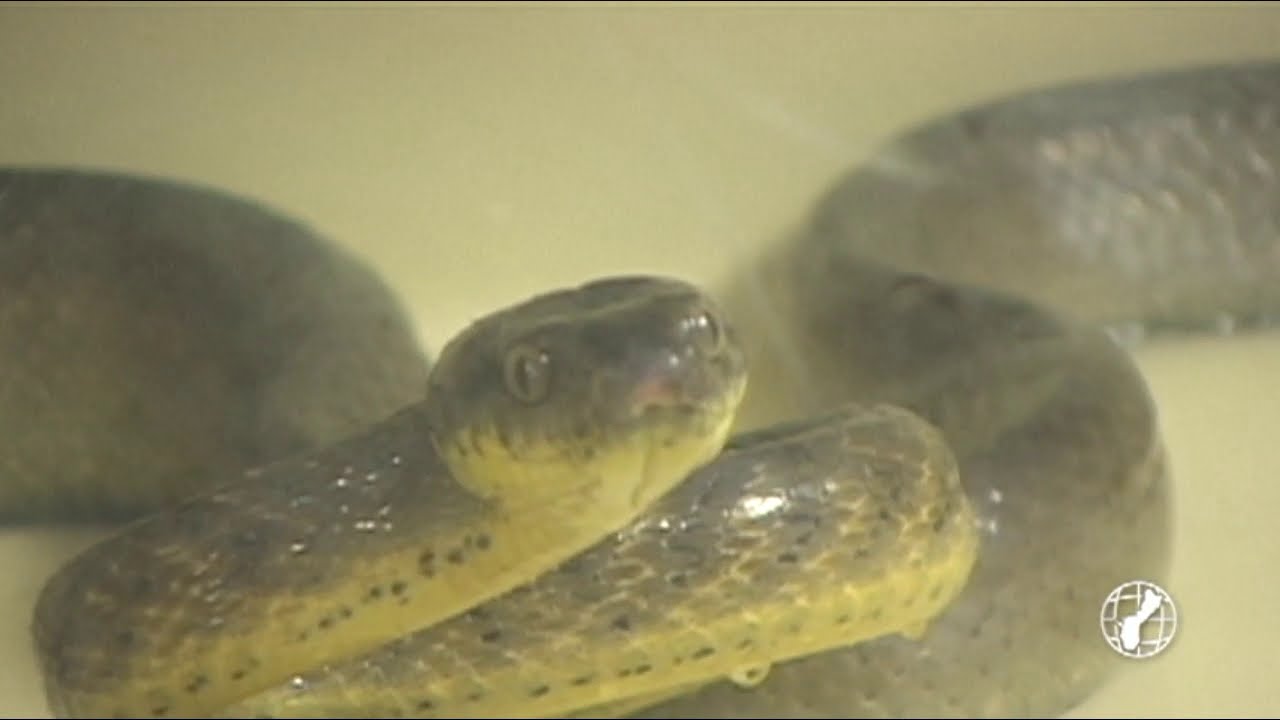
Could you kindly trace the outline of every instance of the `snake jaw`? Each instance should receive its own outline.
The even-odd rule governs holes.
[[[634,486],[629,501],[631,511],[637,513],[641,511],[647,503],[647,499],[651,494],[650,487],[653,483],[655,464],[655,458],[659,443],[656,437],[650,437],[644,452],[641,470],[638,482]]]
[[[641,473],[630,497],[630,507],[637,512],[645,508],[690,473],[708,463],[722,451],[736,420],[736,410],[745,394],[746,382],[745,377],[731,375],[727,385],[718,385],[700,373],[659,373],[640,381],[632,394],[631,415],[647,428]]]

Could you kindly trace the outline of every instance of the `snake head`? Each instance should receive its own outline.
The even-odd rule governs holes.
[[[745,388],[745,359],[733,328],[713,301],[690,284],[669,278],[628,275],[546,293],[476,321],[445,346],[431,376],[426,405],[436,446],[460,483],[475,494],[505,503],[530,502],[588,489],[594,506],[621,503],[629,507],[646,504],[720,451]]]

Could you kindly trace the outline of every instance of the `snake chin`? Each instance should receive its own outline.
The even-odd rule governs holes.
[[[707,404],[680,403],[672,405],[652,405],[642,410],[644,446],[639,477],[629,500],[630,507],[635,513],[645,509],[673,486],[671,478],[683,478],[711,461],[721,453],[730,436],[736,417],[735,412],[745,393],[745,380],[732,384],[720,400]]]

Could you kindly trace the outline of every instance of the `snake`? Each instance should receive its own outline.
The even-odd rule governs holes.
[[[108,520],[121,527],[59,569],[40,592],[31,631],[51,710],[59,717],[440,717],[495,716],[770,717],[1042,716],[1063,714],[1089,697],[1124,664],[1099,633],[1098,606],[1111,588],[1136,578],[1166,583],[1172,565],[1173,487],[1156,404],[1128,349],[1149,334],[1267,329],[1280,305],[1280,63],[1254,62],[1081,80],[986,101],[903,131],[838,180],[796,229],[749,260],[719,294],[674,276],[616,275],[548,291],[476,319],[429,360],[396,294],[353,254],[279,211],[224,191],[158,178],[67,168],[0,169],[0,518],[9,523]]]

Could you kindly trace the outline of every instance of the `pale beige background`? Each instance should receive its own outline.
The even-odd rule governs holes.
[[[1201,6],[956,6],[668,7],[436,6],[0,7],[0,163],[72,163],[146,171],[210,182],[265,199],[322,227],[380,268],[412,305],[432,346],[475,315],[549,286],[614,272],[657,271],[714,283],[734,258],[791,227],[827,185],[882,138],[915,121],[991,95],[1084,75],[1280,53],[1280,7],[1205,4]],[[1275,337],[1147,348],[1140,356],[1161,402],[1179,484],[1178,571],[1172,590],[1183,618],[1179,636],[1166,656],[1136,666],[1077,715],[1274,715],[1280,708],[1273,652],[1280,638],[1279,441],[1280,342]],[[27,647],[26,622],[34,593],[49,571],[88,535],[10,533],[0,541],[0,713],[22,717],[45,712]]]

